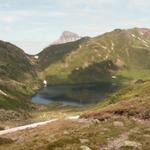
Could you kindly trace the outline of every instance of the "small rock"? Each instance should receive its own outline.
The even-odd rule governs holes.
[[[89,140],[87,139],[79,139],[81,144],[84,144],[89,142]]]
[[[101,135],[104,135],[106,133],[104,132],[100,132]]]
[[[34,56],[35,59],[39,59],[39,56],[35,55],[37,56]]]
[[[150,138],[150,135],[148,134],[144,134],[143,136],[145,137]]]
[[[122,147],[127,146],[131,147],[140,148],[142,146],[141,143],[140,143],[133,141],[124,141],[124,142],[122,146]]]
[[[106,128],[102,128],[102,131],[110,131],[110,129]]]
[[[140,84],[145,82],[141,79],[136,80],[134,83],[136,84]]]
[[[99,124],[101,122],[97,119],[91,119],[91,122],[95,124]]]
[[[67,131],[62,132],[66,135],[68,135],[70,133]]]
[[[124,123],[120,121],[117,121],[113,122],[113,125],[117,127],[123,127],[124,125]]]
[[[116,79],[117,77],[116,76],[112,76],[112,79]]]
[[[85,145],[83,145],[79,147],[83,150],[93,150],[91,149],[87,146]]]

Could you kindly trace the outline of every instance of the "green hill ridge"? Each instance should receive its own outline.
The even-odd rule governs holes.
[[[0,108],[10,109],[15,110],[26,109],[30,108],[28,104],[30,99],[29,97],[33,94],[36,83],[37,77],[35,70],[30,62],[29,57],[27,54],[25,54],[23,50],[12,44],[7,42],[1,41],[0,42]]]
[[[53,45],[43,50],[39,55],[39,60],[40,58],[39,64],[43,66],[38,76],[42,79],[46,78],[50,84],[86,82],[100,82],[106,80],[106,81],[110,80],[111,82],[111,77],[115,75],[122,76],[122,78],[126,78],[126,74],[132,74],[136,72],[140,69],[146,71],[144,72],[149,72],[150,66],[150,30],[142,28],[135,28],[131,29],[125,30],[118,29],[93,38],[89,38],[86,40],[82,39],[78,41],[65,44],[56,45],[56,52]],[[68,49],[68,47],[72,47],[72,50]]]

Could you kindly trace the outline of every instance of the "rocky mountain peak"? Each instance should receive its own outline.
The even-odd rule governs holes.
[[[58,40],[55,41],[51,44],[54,45],[65,43],[71,42],[81,39],[81,38],[78,34],[68,31],[64,31]]]

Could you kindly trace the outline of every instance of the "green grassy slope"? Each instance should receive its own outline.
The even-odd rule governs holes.
[[[0,41],[0,108],[11,109],[27,108],[28,106],[25,100],[26,99],[28,99],[28,96],[32,94],[36,80],[37,80],[37,76],[31,64],[27,55],[21,49],[10,43],[2,41]]]
[[[101,103],[98,104],[90,110],[89,109],[86,115],[86,113],[81,117],[94,118],[101,120],[109,119],[115,115],[118,116],[122,116],[133,117],[141,119],[150,119],[150,80],[147,80],[142,83],[135,83],[125,88],[121,89],[115,93],[113,94],[107,99]]]
[[[14,149],[18,150],[22,149],[26,150],[30,149],[37,150],[35,149],[52,150],[56,150],[60,149],[65,150],[90,149],[94,150],[101,149],[108,149],[112,150],[116,149],[125,150],[149,150],[150,148],[150,99],[150,81],[148,80],[143,83],[133,84],[127,88],[119,91],[104,103],[101,103],[96,106],[90,108],[90,112],[89,110],[80,117],[84,120],[64,120],[62,119],[44,126],[39,127],[27,130],[4,136],[1,139],[0,148],[8,150]]]
[[[150,66],[150,29],[145,29],[133,28],[135,29],[123,30],[117,29],[111,32],[102,35],[97,37],[91,38],[85,42],[80,42],[76,48],[75,46],[73,51],[69,51],[54,61],[48,62],[44,62],[44,58],[51,60],[51,57],[57,58],[57,54],[53,53],[53,56],[51,55],[53,47],[46,49],[39,54],[41,62],[39,63],[42,64],[43,63],[42,73],[39,73],[41,78],[47,78],[49,84],[64,83],[87,82],[99,81],[106,80],[111,80],[111,75],[118,75],[119,79],[126,78],[127,72],[133,72],[130,74],[135,74],[139,69],[149,74]],[[57,46],[62,47],[56,51],[60,53],[66,49],[66,44]],[[72,45],[76,44],[73,41],[71,44]]]
[[[56,45],[52,45],[46,48],[40,53],[37,55],[41,56],[39,58],[39,66],[41,69],[45,69],[46,68],[50,65],[58,61],[60,61],[64,59],[66,55],[70,55],[68,54],[74,51],[79,48],[79,46],[80,44],[85,42],[88,41],[89,38],[88,37],[84,37],[86,38],[82,38],[81,40],[78,40],[74,42],[70,42],[63,44]]]

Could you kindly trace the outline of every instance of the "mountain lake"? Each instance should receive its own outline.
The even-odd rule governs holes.
[[[89,83],[87,84],[83,84],[65,85],[61,85],[49,86],[45,87],[37,92],[32,98],[32,102],[40,104],[49,105],[47,104],[56,103],[61,104],[64,106],[68,105],[71,106],[82,106],[95,104],[103,100],[112,92],[116,89],[116,86],[114,84],[110,83]]]

